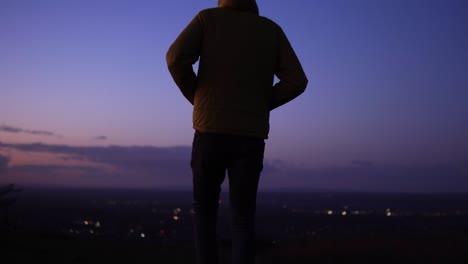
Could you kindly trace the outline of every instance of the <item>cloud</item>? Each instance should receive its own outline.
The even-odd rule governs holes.
[[[108,139],[107,136],[98,136],[93,138],[95,140],[107,140]]]
[[[65,155],[61,156],[61,159],[65,161],[70,161],[74,160],[81,161],[85,161],[86,159],[86,158],[82,156],[72,155]]]
[[[190,188],[192,183],[190,166],[191,146],[173,147],[133,146],[91,146],[85,147],[61,145],[51,145],[38,143],[28,144],[9,144],[0,142],[0,148],[12,148],[20,151],[31,152],[44,152],[56,154],[64,161],[79,160],[93,162],[97,164],[106,164],[107,168],[96,166],[62,166],[38,165],[34,167],[18,166],[9,168],[9,174],[26,180],[55,183],[113,187],[152,188],[163,188],[167,187],[182,188]],[[264,190],[281,189],[391,192],[468,192],[468,162],[464,161],[447,164],[419,165],[408,166],[398,165],[381,165],[368,161],[355,159],[347,166],[339,166],[308,168],[304,168],[279,160],[265,160],[259,188]]]
[[[23,174],[32,174],[41,175],[45,174],[50,175],[55,175],[58,173],[66,174],[69,173],[78,173],[76,174],[82,173],[90,175],[95,174],[99,172],[104,172],[104,169],[98,167],[86,166],[72,166],[50,165],[21,165],[15,166],[10,171]]]
[[[95,166],[83,166],[39,165],[18,165],[10,168],[9,173],[10,177],[8,182],[13,182],[17,184],[36,184],[52,186],[71,186],[88,187],[92,186],[111,187],[125,187],[125,181],[118,181],[119,175],[110,172],[104,168],[102,168]],[[126,183],[128,187],[130,184]]]
[[[369,167],[373,165],[373,162],[372,161],[362,160],[352,160],[352,164],[356,166],[365,167]]]
[[[10,169],[12,175],[17,175],[18,180],[22,177],[35,181],[38,177],[33,175],[41,175],[42,179],[41,182],[61,182],[56,179],[60,173],[63,179],[69,178],[69,184],[78,182],[83,183],[83,179],[87,179],[89,185],[110,186],[108,187],[122,186],[140,188],[171,187],[177,187],[188,188],[191,183],[190,161],[191,147],[171,147],[163,148],[147,146],[94,146],[82,147],[62,145],[51,145],[39,143],[25,144],[9,144],[0,142],[0,148],[11,149],[27,152],[31,152],[55,154],[63,161],[86,161],[107,165],[107,169],[84,171],[85,166],[81,166],[81,170],[75,167],[73,174],[63,168],[58,169],[49,165],[30,167],[20,169],[16,167]]]
[[[0,154],[0,178],[3,175],[5,175],[7,171],[9,162],[10,162],[10,158],[7,156],[3,156],[5,155]]]
[[[354,164],[351,166],[344,166],[309,168],[287,167],[277,168],[267,175],[268,179],[264,181],[265,187],[274,188],[278,186],[287,189],[309,189],[320,190],[378,192],[468,192],[468,170],[464,162],[454,162],[450,164],[416,165],[411,166],[395,165],[384,165],[372,164],[372,166],[357,166]]]
[[[155,168],[162,166],[169,166],[181,162],[185,162],[188,164],[191,153],[191,147],[186,146],[178,147],[164,147],[142,146],[84,146],[52,145],[40,143],[22,144],[9,144],[0,142],[0,148],[10,148],[22,151],[31,152],[42,152],[62,155],[62,159],[85,159],[91,161],[110,164],[117,167],[130,169]]]
[[[0,125],[0,132],[19,133],[24,133],[36,135],[52,136],[57,135],[54,133],[49,131],[35,130],[30,130],[17,127],[13,127],[5,125]]]

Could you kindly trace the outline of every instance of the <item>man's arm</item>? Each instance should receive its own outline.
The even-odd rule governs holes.
[[[273,93],[270,108],[272,110],[292,100],[304,92],[308,82],[307,78],[297,57],[289,41],[283,31],[280,28],[279,39],[279,52],[276,70],[275,69],[275,74],[280,81],[273,86]]]
[[[166,61],[170,72],[175,82],[187,100],[192,104],[194,103],[194,97],[197,81],[197,77],[192,67],[196,62],[200,55],[203,30],[203,26],[199,15],[197,15],[181,33],[170,47],[166,55]]]

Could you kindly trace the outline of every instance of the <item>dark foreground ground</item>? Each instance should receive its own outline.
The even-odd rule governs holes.
[[[294,241],[285,242],[275,245],[264,242],[258,242],[257,263],[289,263],[293,264],[306,263],[427,263],[468,263],[468,244],[466,240],[452,240],[414,239],[399,240],[357,239],[306,241],[308,242]],[[190,242],[180,242],[176,244],[164,244],[148,241],[116,241],[60,237],[54,237],[36,234],[17,235],[13,238],[9,238],[7,243],[3,243],[1,257],[3,263],[142,263],[194,263],[192,246]],[[225,241],[220,241],[221,263],[229,263],[229,243]]]

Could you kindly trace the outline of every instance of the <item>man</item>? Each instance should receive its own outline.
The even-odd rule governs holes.
[[[193,200],[195,251],[198,264],[218,263],[216,240],[216,229],[218,202],[221,184],[224,180],[226,169],[228,173],[231,216],[232,220],[232,264],[251,264],[255,262],[255,217],[257,188],[260,174],[263,168],[264,140],[268,138],[270,111],[292,100],[304,91],[308,82],[300,63],[286,36],[280,27],[269,19],[259,16],[259,11],[255,0],[218,0],[218,7],[204,10],[198,13],[178,37],[168,50],[166,57],[169,70],[175,82],[186,99],[194,105],[193,118],[194,135],[191,163],[193,178]],[[197,75],[193,70],[192,65],[200,60]],[[275,74],[280,81],[273,85]]]

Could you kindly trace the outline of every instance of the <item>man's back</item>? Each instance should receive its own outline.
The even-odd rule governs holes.
[[[194,104],[193,121],[194,128],[202,132],[241,135],[267,138],[269,130],[269,114],[270,110],[291,100],[304,91],[307,80],[300,64],[281,28],[269,19],[259,16],[258,11],[244,7],[245,1],[234,1],[220,1],[221,7],[203,10],[197,15],[170,48],[167,55],[169,68],[177,84],[189,101]],[[199,71],[195,78],[190,71],[191,65],[200,57]],[[273,86],[275,73],[281,82]]]

